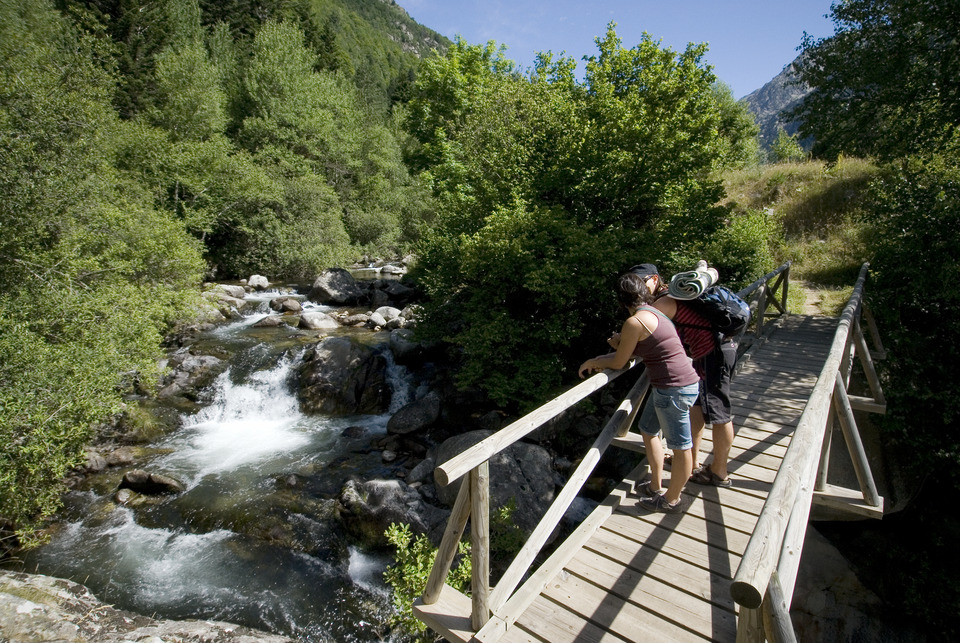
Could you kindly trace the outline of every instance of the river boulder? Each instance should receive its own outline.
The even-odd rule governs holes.
[[[185,397],[189,399],[197,399],[199,389],[211,384],[218,375],[226,368],[226,364],[218,358],[210,355],[193,355],[188,348],[182,348],[169,356],[165,362],[161,363],[161,367],[167,367],[171,370],[162,378],[157,396],[162,399],[176,397]]]
[[[298,394],[303,412],[342,415],[361,413],[383,413],[388,409],[391,393],[386,377],[387,360],[379,351],[346,337],[327,337],[306,352],[298,369]]]
[[[326,313],[320,312],[313,311],[303,313],[300,317],[299,328],[309,330],[328,330],[335,329],[339,327],[338,321]]]
[[[145,495],[158,495],[184,492],[185,488],[183,484],[171,477],[160,474],[150,473],[141,469],[134,469],[125,473],[117,488],[122,489],[129,489],[137,493]]]
[[[300,313],[302,310],[302,305],[298,298],[290,296],[283,296],[272,299],[269,303],[269,306],[272,310],[283,313]]]
[[[421,398],[406,405],[392,415],[387,424],[387,432],[394,435],[405,435],[418,432],[428,428],[437,422],[441,413],[441,400],[438,393],[431,391]]]
[[[332,268],[324,271],[316,278],[308,295],[308,300],[323,304],[346,305],[356,305],[364,295],[364,291],[353,277],[347,270],[340,268]]]
[[[374,480],[364,481],[350,480],[344,485],[338,497],[337,505],[339,517],[346,530],[365,546],[380,547],[388,545],[384,533],[391,524],[409,524],[413,534],[426,534],[435,542],[439,541],[450,512],[425,503],[415,489],[398,480]]]
[[[552,458],[548,450],[537,445],[517,442],[491,458],[489,475],[490,507],[504,507],[513,499],[516,507],[512,521],[527,533],[531,532],[555,498],[555,479]],[[436,464],[440,465],[493,433],[485,430],[477,430],[454,436],[443,442],[437,450]],[[446,505],[452,507],[465,476],[445,486],[437,485],[438,498]]]
[[[27,643],[58,641],[77,643],[107,643],[175,641],[194,643],[294,643],[294,639],[225,622],[205,619],[177,621],[156,619],[115,608],[100,601],[84,586],[66,579],[0,570],[0,640]]]
[[[264,276],[255,274],[250,276],[247,281],[247,285],[253,290],[262,291],[270,287],[270,281]]]

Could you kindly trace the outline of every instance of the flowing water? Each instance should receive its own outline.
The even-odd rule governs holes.
[[[301,413],[289,380],[302,352],[318,336],[289,329],[256,329],[252,325],[268,313],[266,303],[276,292],[257,295],[258,311],[205,334],[197,344],[230,355],[229,368],[218,377],[199,411],[181,414],[178,428],[149,445],[136,467],[174,477],[187,488],[175,498],[133,507],[116,505],[112,497],[125,467],[92,477],[69,495],[51,543],[30,554],[23,567],[28,571],[69,578],[88,586],[103,602],[158,618],[201,618],[230,621],[309,641],[381,641],[389,638],[390,595],[381,577],[390,553],[363,551],[352,544],[331,514],[335,494],[349,475],[376,476],[381,465],[379,454],[370,448],[370,439],[385,434],[389,414],[345,417],[308,416]],[[391,412],[408,402],[414,393],[410,374],[391,363],[387,374],[393,388]],[[386,335],[363,330],[359,335],[373,342],[385,341]]]

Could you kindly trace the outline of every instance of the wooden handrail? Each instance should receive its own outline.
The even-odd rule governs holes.
[[[869,264],[864,264],[850,299],[842,314],[826,361],[810,398],[806,405],[744,553],[731,586],[731,595],[737,603],[746,608],[755,609],[760,607],[773,574],[777,569],[784,546],[784,537],[802,487],[813,487],[828,417],[837,380],[848,344],[848,336],[860,307]]]
[[[496,611],[507,601],[576,497],[581,488],[595,468],[606,449],[615,437],[626,430],[633,422],[640,408],[640,402],[649,387],[649,376],[644,372],[600,434],[560,492],[504,574],[491,596],[491,604]]]
[[[642,362],[635,359],[630,361],[622,370],[606,370],[594,375],[504,428],[436,467],[434,471],[435,482],[442,487],[458,479],[477,466],[521,439],[550,420]]]

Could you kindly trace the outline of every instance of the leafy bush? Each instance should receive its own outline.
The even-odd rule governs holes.
[[[730,224],[721,228],[700,242],[686,246],[680,251],[672,253],[661,268],[661,272],[666,275],[682,270],[688,270],[696,264],[698,260],[704,259],[719,272],[721,283],[735,291],[749,284],[775,267],[771,248],[780,229],[773,217],[764,211],[754,211],[749,213],[732,217]]]
[[[633,255],[627,235],[614,233],[596,234],[558,209],[529,209],[519,201],[512,207],[497,210],[476,234],[449,239],[427,247],[417,268],[425,290],[434,297],[425,303],[426,319],[420,331],[452,343],[462,353],[463,365],[458,378],[463,386],[479,385],[499,404],[530,403],[545,400],[560,383],[564,367],[577,364],[583,348],[578,342],[582,337],[595,338],[599,348],[616,308],[611,287],[602,287]],[[431,268],[427,273],[419,273],[423,266]]]
[[[938,156],[926,159],[912,158],[897,164],[872,185],[876,206],[871,219],[876,228],[870,285],[867,291],[890,357],[881,363],[889,409],[883,423],[890,435],[903,444],[902,458],[925,472],[936,471],[953,478],[953,485],[960,484],[955,465],[960,456],[960,400],[944,392],[960,390],[960,377],[955,366],[960,356],[958,344],[950,339],[960,333],[960,257],[956,250],[956,236],[945,232],[960,229],[960,157]],[[936,332],[923,331],[935,327]]]
[[[391,619],[391,624],[416,637],[416,640],[429,642],[435,640],[424,624],[413,616],[412,609],[413,602],[423,593],[437,552],[425,535],[421,534],[414,538],[408,524],[392,524],[385,533],[388,543],[396,548],[395,561],[384,573],[384,579],[393,590],[393,600],[395,611]],[[465,592],[470,584],[472,570],[468,544],[462,541],[458,545],[458,557],[445,582],[458,591]]]
[[[22,545],[36,542],[37,530],[58,507],[65,473],[83,459],[83,447],[92,436],[95,425],[120,409],[121,391],[136,378],[147,384],[154,379],[162,331],[183,312],[204,271],[199,246],[173,216],[153,208],[146,191],[126,181],[113,167],[120,127],[109,102],[110,77],[94,64],[89,42],[73,33],[52,9],[38,3],[0,4],[0,219],[4,232],[0,248],[0,525],[16,533]]]

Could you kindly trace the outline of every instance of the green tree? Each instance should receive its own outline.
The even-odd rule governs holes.
[[[383,116],[365,110],[355,89],[336,74],[314,71],[315,56],[304,47],[302,34],[295,26],[284,23],[269,23],[257,34],[253,56],[245,78],[251,113],[244,123],[239,137],[264,165],[274,165],[286,177],[314,174],[324,177],[340,202],[342,224],[356,246],[375,248],[394,248],[403,228],[401,216],[417,217],[419,208],[413,196],[416,190],[402,161],[399,143]]]
[[[153,208],[140,189],[125,183],[113,167],[116,133],[121,128],[110,105],[113,81],[96,59],[100,51],[88,38],[80,37],[44,2],[0,3],[0,224],[5,232],[0,243],[0,517],[4,529],[14,529],[22,543],[30,543],[43,520],[58,508],[65,473],[81,460],[95,424],[120,409],[123,378],[140,378],[148,386],[160,355],[160,337],[195,289],[203,272],[199,249],[174,218]]]
[[[847,0],[830,6],[835,32],[831,37],[818,39],[806,34],[802,44],[803,54],[797,61],[797,76],[813,90],[788,117],[801,122],[799,133],[802,139],[812,136],[814,140],[814,156],[833,158],[841,153],[890,159],[914,153],[940,149],[955,136],[956,125],[960,122],[960,59],[958,55],[960,28],[955,3],[924,0]]]
[[[460,383],[482,387],[498,402],[523,404],[542,401],[586,351],[596,352],[598,344],[585,347],[584,338],[605,336],[615,310],[608,281],[620,270],[641,260],[668,261],[674,251],[700,243],[724,225],[718,169],[741,162],[733,151],[752,130],[736,119],[714,84],[716,79],[702,60],[706,47],[692,45],[681,54],[660,47],[648,35],[633,49],[624,49],[611,26],[606,37],[598,42],[601,54],[589,60],[584,83],[575,80],[572,60],[542,55],[529,77],[521,77],[492,42],[483,47],[456,42],[445,58],[425,61],[410,106],[411,129],[422,146],[410,155],[437,198],[436,220],[420,247],[417,277],[430,297],[420,332],[449,341],[463,359]]]
[[[173,140],[189,140],[202,141],[224,132],[227,124],[226,105],[226,96],[219,83],[221,76],[209,60],[204,44],[198,40],[169,48],[158,56],[156,73],[158,89],[157,107],[152,120],[167,131]]]
[[[777,162],[802,161],[807,155],[799,143],[796,134],[792,135],[787,134],[783,128],[780,128],[776,139],[771,145],[771,151],[774,157]]]
[[[751,111],[745,104],[736,100],[729,86],[717,80],[713,85],[714,97],[720,112],[720,132],[727,146],[721,164],[724,169],[758,166],[761,160],[761,150],[758,136],[760,130]]]
[[[899,162],[888,170],[887,175],[873,184],[875,206],[870,217],[875,225],[874,254],[871,266],[873,310],[880,320],[885,345],[896,358],[881,362],[889,379],[884,387],[889,403],[887,425],[899,441],[910,447],[904,450],[904,458],[919,465],[923,470],[941,470],[956,478],[954,464],[960,455],[960,402],[942,393],[960,387],[960,379],[951,365],[959,355],[955,343],[941,341],[960,329],[960,261],[954,247],[955,238],[943,231],[959,229],[960,223],[960,164],[954,156],[938,156],[931,158],[912,158]],[[926,324],[936,325],[937,333],[916,332]]]

